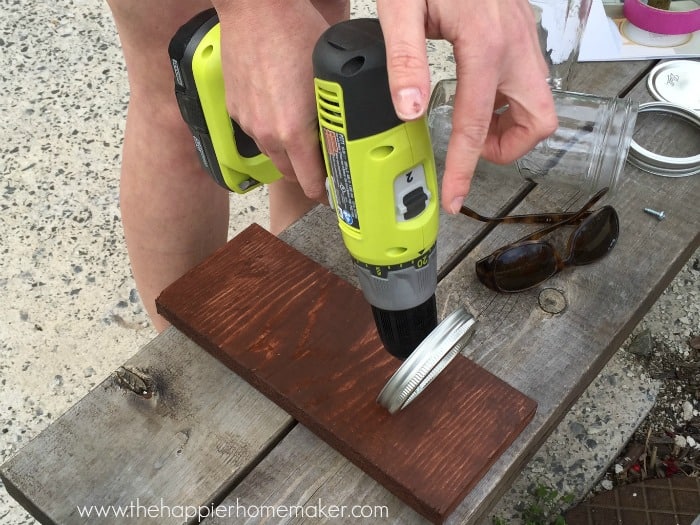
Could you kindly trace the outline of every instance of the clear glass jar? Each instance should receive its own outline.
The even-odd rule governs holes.
[[[554,133],[536,145],[532,151],[516,161],[518,171],[522,177],[537,183],[555,183],[572,185],[592,193],[604,187],[610,188],[611,193],[617,187],[631,143],[639,105],[633,100],[554,90],[553,93],[559,125]],[[428,110],[428,123],[436,159],[444,160],[452,127],[452,114],[457,83],[453,78],[437,82],[432,94]]]

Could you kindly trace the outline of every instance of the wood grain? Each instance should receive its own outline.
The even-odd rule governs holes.
[[[510,386],[462,357],[457,358],[415,402],[394,417],[376,403],[376,396],[400,363],[386,352],[379,341],[370,310],[361,292],[254,224],[236,237],[228,245],[167,288],[156,301],[160,314],[374,478],[430,520],[442,522],[498,456],[522,430],[534,413],[536,405]]]

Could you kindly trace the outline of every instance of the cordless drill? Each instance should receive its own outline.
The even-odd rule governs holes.
[[[431,143],[425,119],[408,122],[400,121],[394,110],[388,85],[385,44],[379,23],[376,19],[353,19],[330,27],[320,38],[313,51],[314,84],[321,141],[327,173],[329,200],[336,212],[344,242],[354,261],[361,288],[372,309],[379,335],[386,349],[397,358],[406,358],[437,324],[435,293],[437,281],[436,243],[439,219],[437,179]],[[202,164],[221,186],[238,193],[244,193],[264,183],[272,182],[281,176],[269,159],[258,150],[254,142],[227,113],[221,64],[219,23],[215,11],[209,10],[195,17],[178,31],[171,41],[169,50],[175,78],[175,91],[182,115],[189,126]]]

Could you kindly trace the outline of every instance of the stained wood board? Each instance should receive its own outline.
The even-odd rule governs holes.
[[[401,363],[385,351],[377,334],[369,306],[360,291],[254,224],[236,237],[223,248],[167,288],[157,299],[158,312],[192,339],[411,506],[434,522],[441,522],[532,418],[536,404],[496,377],[459,356],[412,405],[394,416],[376,403],[377,394]]]

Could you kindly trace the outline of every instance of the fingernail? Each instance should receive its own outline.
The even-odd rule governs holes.
[[[451,205],[451,213],[453,214],[459,214],[464,203],[466,197],[464,196],[460,196],[455,198],[454,198]]]
[[[398,93],[397,115],[402,119],[407,120],[415,119],[422,115],[423,111],[422,100],[420,90],[416,88],[403,88]]]

